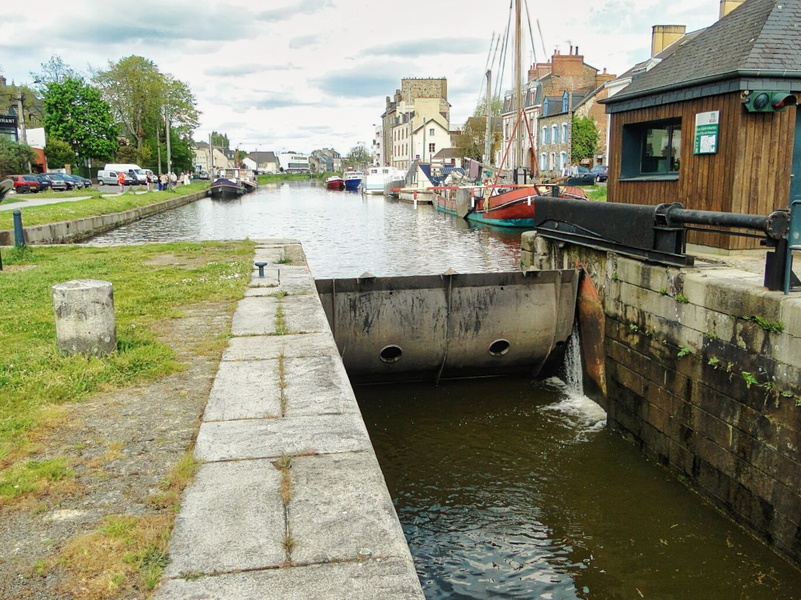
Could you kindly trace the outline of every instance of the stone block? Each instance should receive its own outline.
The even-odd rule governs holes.
[[[341,361],[335,357],[284,358],[284,388],[286,415],[290,417],[352,413],[358,415],[359,409],[349,379]]]
[[[222,361],[244,360],[276,359],[280,356],[289,357],[330,357],[339,355],[337,348],[330,333],[265,336],[253,336],[239,337],[232,339],[223,354]]]
[[[280,495],[280,473],[269,461],[244,461],[201,465],[193,483],[185,493],[176,520],[169,551],[170,561],[163,576],[169,578],[234,570],[275,568],[287,559],[283,544],[285,533],[284,511]]]
[[[292,552],[293,560],[303,564],[354,561],[368,557],[405,558],[410,556],[401,527],[398,521],[379,466],[372,453],[353,453],[346,455],[334,455],[310,457],[299,457],[293,460],[291,471],[292,496],[288,506],[289,530],[297,542]]]
[[[292,333],[321,333],[330,332],[330,328],[318,296],[314,294],[295,294],[286,296],[280,300],[284,315],[285,329]]]
[[[257,296],[259,297],[246,297],[241,299],[234,314],[231,327],[232,334],[236,336],[272,334],[276,332],[276,310],[280,301],[274,297]]]
[[[261,361],[221,362],[213,384],[203,417],[203,421],[217,421],[239,419],[277,418],[281,416],[281,399],[280,376],[278,372],[278,359]]]

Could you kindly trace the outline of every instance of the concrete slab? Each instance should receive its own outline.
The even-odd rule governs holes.
[[[284,509],[280,494],[280,472],[267,460],[201,465],[193,484],[185,493],[175,525],[169,552],[170,562],[165,570],[165,577],[170,578],[197,574],[276,567],[287,559],[283,544],[286,532]]]
[[[278,265],[278,275],[280,288],[289,293],[317,293],[313,277],[309,268],[305,266],[290,266],[286,264]]]
[[[306,357],[285,359],[284,364],[286,415],[290,417],[332,414],[355,413],[360,412],[346,372],[340,360],[333,357]]]
[[[233,338],[224,352],[222,361],[245,360],[254,360],[276,358],[280,356],[289,357],[331,357],[338,356],[338,351],[331,333],[312,333],[310,334],[274,336],[257,336]]]
[[[304,564],[359,560],[360,555],[378,558],[410,558],[410,554],[377,461],[371,453],[352,454],[293,458],[291,470],[292,498],[288,507],[289,529],[296,542],[292,552],[292,561]]]
[[[236,336],[273,334],[276,330],[276,310],[281,302],[278,298],[267,296],[247,297],[240,300],[232,320],[231,333]]]
[[[404,561],[396,559],[386,560],[368,560],[361,562],[302,566],[262,571],[234,573],[189,580],[164,580],[154,596],[159,600],[337,600],[425,600],[414,572],[414,568]]]
[[[372,446],[360,415],[349,414],[273,419],[205,422],[201,425],[196,444],[195,455],[197,459],[206,462],[280,457],[281,455],[320,454],[368,451],[372,452]]]
[[[330,328],[318,296],[316,292],[312,293],[287,295],[280,300],[283,308],[285,325],[287,330],[294,333],[311,333],[330,332]]]
[[[276,418],[281,416],[281,391],[277,360],[262,361],[222,362],[219,368],[213,384],[203,417],[203,421],[214,421],[265,418]]]

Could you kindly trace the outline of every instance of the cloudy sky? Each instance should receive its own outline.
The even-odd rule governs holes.
[[[86,74],[127,56],[138,55],[152,60],[160,70],[190,84],[202,114],[195,140],[206,140],[212,130],[227,133],[233,145],[246,150],[310,152],[319,147],[332,147],[344,154],[361,142],[369,147],[386,101],[405,77],[447,77],[452,124],[463,123],[477,105],[493,39],[505,32],[510,14],[510,0],[243,0],[214,1],[202,0],[115,0],[103,3],[96,0],[40,0],[32,10],[14,9],[13,17],[0,20],[0,71],[11,83],[26,84],[54,54],[73,68]],[[527,63],[558,50],[565,54],[576,45],[588,64],[618,75],[649,55],[651,26],[658,24],[684,24],[690,31],[710,25],[718,18],[719,0],[574,0],[567,2],[527,0],[535,42],[525,41]]]

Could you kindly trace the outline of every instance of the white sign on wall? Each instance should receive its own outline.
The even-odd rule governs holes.
[[[695,133],[694,154],[712,154],[717,153],[718,149],[719,121],[719,111],[709,111],[711,112],[697,113],[695,121]]]

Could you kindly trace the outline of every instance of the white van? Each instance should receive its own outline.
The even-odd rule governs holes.
[[[100,170],[97,176],[98,184],[103,185],[116,185],[118,173],[121,171],[131,178],[131,183],[143,185],[147,183],[147,174],[138,164],[110,163],[105,165],[104,169]]]

